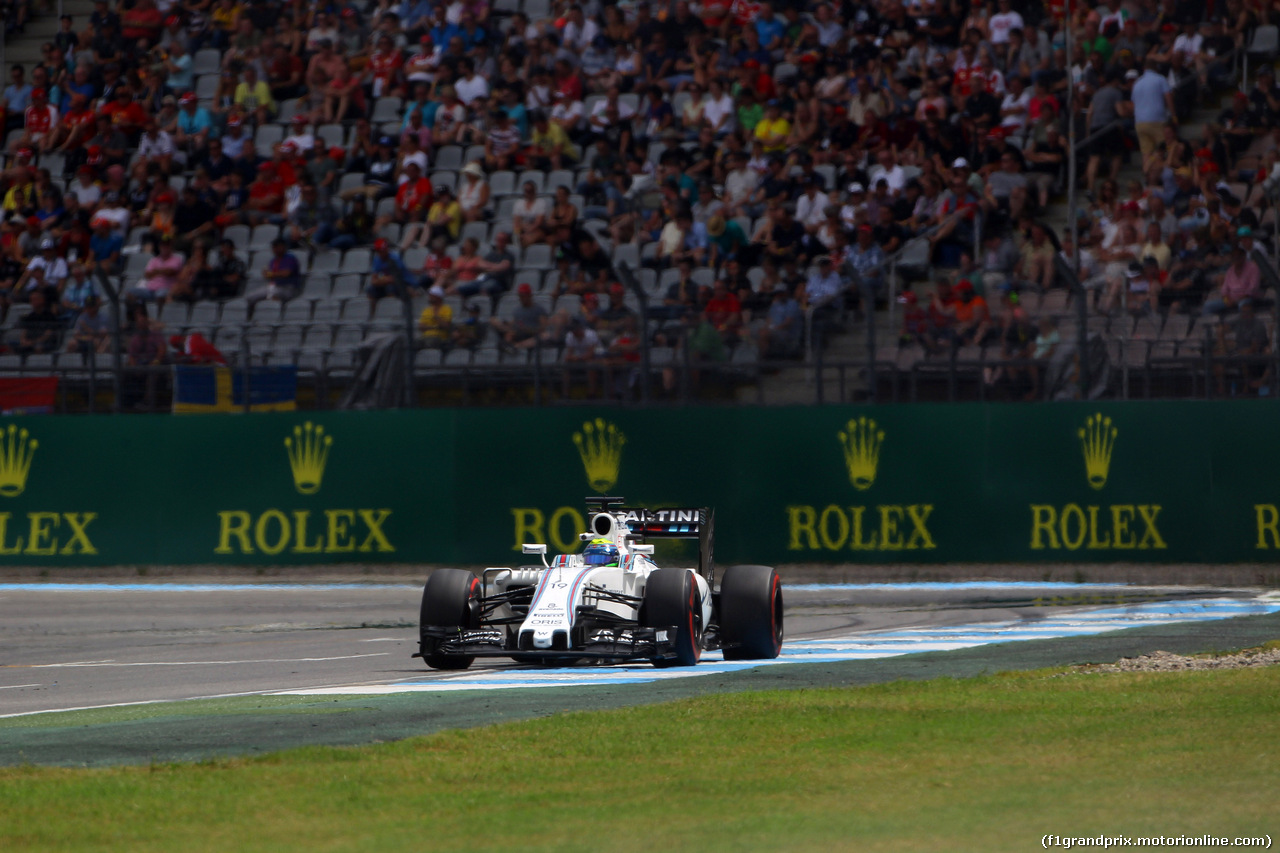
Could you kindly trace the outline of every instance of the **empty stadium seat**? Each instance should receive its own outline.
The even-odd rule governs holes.
[[[434,168],[438,170],[459,171],[463,165],[463,150],[460,146],[454,145],[447,145],[437,149]]]

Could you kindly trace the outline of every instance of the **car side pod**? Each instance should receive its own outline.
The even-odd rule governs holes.
[[[782,587],[776,570],[766,566],[743,565],[729,567],[723,572],[718,599],[720,636],[725,660],[775,659],[779,656],[784,636]]]

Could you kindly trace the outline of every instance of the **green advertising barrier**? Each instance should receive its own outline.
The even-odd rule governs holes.
[[[649,508],[707,505],[717,508],[717,556],[721,561],[762,563],[1119,562],[1230,562],[1275,560],[1280,550],[1280,407],[1270,402],[1131,402],[1087,405],[904,405],[877,407],[729,408],[568,410],[488,409],[157,417],[19,418],[0,421],[0,561],[13,565],[413,563],[506,565],[518,561],[521,542],[546,542],[555,550],[575,549],[586,495],[615,494]]]

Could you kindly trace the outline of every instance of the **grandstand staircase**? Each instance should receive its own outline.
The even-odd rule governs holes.
[[[41,60],[40,48],[44,43],[52,41],[59,29],[59,3],[35,0],[32,17],[27,23],[23,34],[15,34],[5,41],[3,48],[3,64],[21,63],[27,67],[29,77],[30,66]],[[73,16],[73,27],[77,32],[88,26],[88,17],[93,11],[93,0],[61,0],[61,13]]]

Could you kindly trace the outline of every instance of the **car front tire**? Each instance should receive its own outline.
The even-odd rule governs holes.
[[[657,569],[648,576],[644,598],[644,613],[642,624],[647,627],[663,627],[678,626],[675,641],[676,658],[652,659],[655,667],[690,666],[697,664],[702,653],[702,605],[700,592],[691,572],[681,569]]]
[[[420,612],[420,627],[475,629],[479,627],[479,600],[481,596],[481,583],[472,572],[455,569],[439,569],[432,573],[424,588]],[[473,662],[475,656],[443,654],[437,651],[440,640],[420,634],[420,649],[423,658],[431,668],[445,670],[467,669]]]

